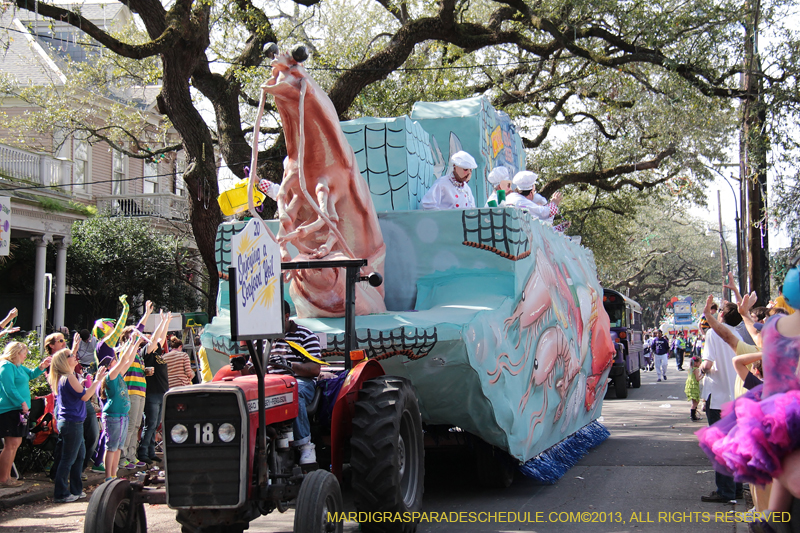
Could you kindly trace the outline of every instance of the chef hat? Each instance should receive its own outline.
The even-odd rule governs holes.
[[[536,184],[537,176],[534,172],[528,171],[521,171],[516,174],[513,178],[512,182],[516,189],[520,191],[529,191],[534,189]]]
[[[471,155],[464,151],[459,151],[450,156],[450,164],[461,168],[468,169],[473,169],[478,168],[475,159]]]
[[[510,176],[509,170],[504,166],[500,166],[493,169],[489,174],[487,178],[490,184],[497,186],[501,181],[505,180],[509,180]]]

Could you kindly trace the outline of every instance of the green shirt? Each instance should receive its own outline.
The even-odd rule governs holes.
[[[17,365],[7,360],[2,360],[0,363],[0,413],[4,413],[21,409],[23,402],[30,408],[31,404],[30,381],[41,375],[44,371],[39,368],[32,369],[22,365]]]

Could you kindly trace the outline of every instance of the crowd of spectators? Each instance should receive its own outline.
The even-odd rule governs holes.
[[[124,310],[118,320],[102,319],[96,321],[92,330],[84,329],[74,334],[69,346],[66,328],[49,334],[44,341],[44,357],[36,368],[24,364],[30,348],[23,342],[13,341],[7,344],[0,359],[0,436],[3,440],[3,449],[0,455],[0,487],[17,487],[23,483],[11,475],[19,446],[29,433],[28,415],[31,405],[31,381],[46,373],[52,397],[52,414],[57,421],[58,440],[49,474],[54,484],[55,503],[67,503],[85,497],[82,484],[87,478],[86,469],[105,473],[106,481],[114,479],[121,468],[133,470],[159,466],[161,460],[156,453],[157,429],[159,425],[164,393],[172,387],[191,384],[196,377],[180,338],[167,334],[172,314],[162,312],[150,338],[143,333],[145,324],[155,309],[150,301],[145,303],[143,316],[136,326],[126,326],[129,308],[125,296],[120,298]],[[0,323],[0,339],[20,331],[12,325],[18,310],[13,309]],[[211,379],[209,365],[205,362],[203,376]]]

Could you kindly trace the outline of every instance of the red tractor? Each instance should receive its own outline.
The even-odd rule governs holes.
[[[147,531],[144,504],[166,504],[177,511],[177,519],[184,533],[243,532],[252,520],[276,510],[295,509],[294,531],[306,533],[342,531],[343,522],[332,517],[343,511],[340,483],[345,465],[349,464],[356,508],[359,512],[421,512],[424,483],[424,450],[421,417],[414,388],[405,378],[386,376],[379,362],[368,360],[352,367],[346,357],[344,375],[329,418],[320,413],[322,390],[318,386],[313,401],[307,406],[320,467],[299,464],[290,442],[293,421],[298,412],[297,380],[291,375],[267,373],[262,343],[247,342],[256,375],[229,377],[209,383],[176,388],[164,395],[163,422],[165,480],[148,477],[134,483],[122,478],[104,483],[94,492],[86,510],[85,533],[133,532],[140,533]],[[355,343],[355,282],[381,283],[379,278],[363,279],[357,275],[365,260],[313,262],[313,267],[346,267],[348,276],[345,336],[346,353],[350,353]],[[369,531],[414,531],[416,522],[363,522],[362,529]],[[283,268],[309,268],[309,263],[284,263]]]

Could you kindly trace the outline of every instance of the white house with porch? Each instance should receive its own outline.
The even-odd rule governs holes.
[[[11,208],[10,236],[12,240],[31,239],[36,243],[35,280],[32,319],[32,327],[43,333],[41,313],[45,297],[46,246],[52,242],[56,247],[52,326],[57,328],[65,324],[65,296],[69,290],[66,284],[67,250],[71,243],[71,227],[74,222],[86,218],[84,206],[95,206],[97,210],[115,216],[138,217],[166,232],[190,234],[188,223],[188,202],[182,178],[183,162],[181,154],[171,154],[155,162],[130,157],[102,142],[92,144],[78,135],[63,135],[56,131],[45,134],[10,129],[9,121],[36,109],[13,94],[0,95],[0,136],[0,197],[9,197]],[[0,30],[10,37],[0,65],[0,75],[12,79],[21,85],[57,87],[66,82],[66,74],[59,66],[65,55],[80,61],[83,48],[75,43],[86,42],[90,38],[72,26],[43,19],[31,11],[15,10],[12,5],[0,15]],[[102,29],[133,23],[133,16],[125,5],[94,0],[80,3],[81,14]],[[162,119],[155,109],[155,98],[160,91],[160,87],[143,87],[125,102],[156,123]],[[103,97],[98,95],[97,100],[102,108]]]

